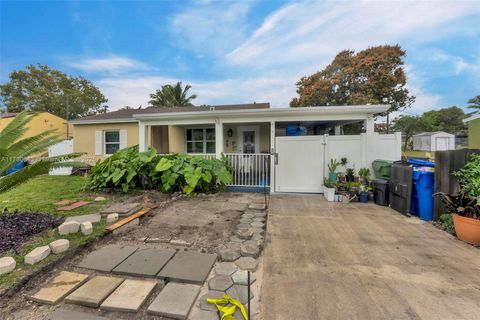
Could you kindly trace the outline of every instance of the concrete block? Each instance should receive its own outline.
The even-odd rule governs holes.
[[[107,199],[105,197],[99,196],[95,198],[94,201],[98,201],[96,202],[102,201],[106,201]]]
[[[93,230],[93,226],[91,222],[87,221],[82,223],[81,222],[80,229],[82,234],[84,235],[88,235],[92,234]]]
[[[109,214],[108,214],[106,218],[107,222],[107,224],[111,224],[117,221],[119,217],[118,213],[111,213]]]
[[[16,261],[11,257],[4,257],[0,258],[0,275],[8,273],[14,270],[16,266]]]
[[[153,280],[139,280],[127,279],[101,304],[100,309],[104,310],[124,312],[137,312],[148,297],[159,281]]]
[[[244,270],[238,270],[232,274],[231,278],[234,284],[244,285],[248,285],[248,271]],[[256,281],[256,277],[251,273],[250,274],[250,284],[254,283]]]
[[[125,280],[121,278],[101,276],[96,276],[90,280],[65,298],[65,302],[75,304],[96,308]]]
[[[147,309],[147,313],[177,319],[186,319],[200,291],[200,286],[189,284],[181,284],[173,282],[169,282]]]
[[[56,309],[56,310],[49,315],[48,315],[46,319],[49,320],[109,320],[108,318],[100,316],[95,315],[95,314],[83,312],[72,310],[60,309]]]
[[[153,278],[167,263],[174,255],[177,251],[173,250],[151,248],[146,248],[138,250],[117,266],[117,267],[113,269],[113,273],[120,274],[124,274],[132,276],[151,277]]]
[[[241,257],[235,261],[235,264],[242,270],[255,271],[258,265],[258,261],[255,259],[251,257]]]
[[[207,299],[220,299],[224,297],[225,292],[221,291],[210,290],[199,298],[199,306],[201,310],[210,311],[218,311],[217,307],[213,304],[207,302]]]
[[[232,262],[220,262],[222,263],[217,263],[215,266],[215,273],[218,275],[230,275],[234,273],[234,272],[238,270],[238,267]]]
[[[80,225],[80,223],[72,220],[72,221],[65,222],[61,224],[58,228],[59,233],[60,235],[64,235],[78,232]]]
[[[52,241],[49,245],[49,246],[51,250],[54,254],[58,254],[67,251],[69,248],[69,244],[70,246],[69,240],[65,239],[57,239],[59,240]]]
[[[138,249],[139,248],[136,246],[110,245],[101,248],[90,253],[78,264],[78,267],[83,268],[106,272],[110,272]]]
[[[208,281],[208,286],[210,290],[221,291],[225,291],[233,285],[233,282],[230,276],[226,275],[216,275]]]
[[[50,282],[46,286],[42,288],[36,293],[28,298],[34,301],[47,304],[55,304],[61,301],[65,297],[72,292],[77,288],[87,281],[88,275],[70,272],[66,271],[63,271]]]
[[[183,251],[176,254],[159,273],[158,277],[162,279],[167,279],[180,282],[203,284],[216,260],[217,256],[216,254],[210,254],[191,251]]]
[[[142,205],[139,203],[114,203],[101,211],[101,214],[104,215],[115,213],[116,213],[120,216],[125,217],[130,215],[134,213],[142,208]]]
[[[65,222],[74,221],[81,223],[88,221],[92,223],[97,223],[101,221],[101,215],[97,213],[98,214],[91,214],[76,216],[66,218]]]
[[[162,238],[154,238],[149,237],[144,241],[147,243],[169,243],[171,241],[171,237],[167,237],[169,236]]]
[[[27,254],[24,259],[24,263],[32,265],[39,262],[44,259],[50,254],[51,250],[49,246],[42,246],[34,249]]]
[[[188,242],[184,240],[180,239],[172,239],[170,242],[170,244],[180,246],[191,246],[191,243]]]

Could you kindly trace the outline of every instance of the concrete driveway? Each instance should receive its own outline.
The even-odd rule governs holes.
[[[352,204],[328,203],[320,195],[272,195],[267,231],[267,244],[264,258],[262,294],[262,314],[264,319],[439,319],[480,319],[480,250],[459,241],[431,225],[416,218],[408,218],[388,208],[369,204]]]

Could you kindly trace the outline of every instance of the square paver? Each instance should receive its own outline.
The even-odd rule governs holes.
[[[101,304],[100,309],[104,310],[126,312],[137,312],[157,284],[158,280],[139,280],[127,279]]]
[[[150,305],[147,310],[148,313],[172,318],[177,319],[186,319],[200,291],[200,286],[189,284],[182,284],[173,282],[169,282],[165,287]]]
[[[113,273],[130,275],[134,276],[153,277],[161,270],[174,255],[176,251],[174,250],[147,248],[140,249],[135,252],[115,268],[113,269]]]
[[[70,303],[82,305],[96,308],[125,280],[121,278],[101,276],[96,276],[90,280],[65,298],[65,303]]]
[[[211,269],[217,257],[215,254],[211,254],[188,251],[178,252],[159,273],[158,277],[162,279],[167,279],[180,282],[203,284]]]
[[[110,272],[138,249],[138,247],[136,246],[111,245],[103,247],[88,254],[78,265],[78,267],[95,270],[99,271]]]
[[[140,203],[115,203],[103,209],[102,208],[101,214],[103,215],[107,215],[111,213],[116,213],[120,216],[124,217],[130,215],[139,210],[143,207]]]
[[[70,272],[66,271],[63,271],[44,287],[39,290],[38,292],[31,296],[29,296],[29,299],[42,303],[49,304],[55,304],[61,301],[65,297],[88,280],[88,275]]]
[[[56,310],[49,315],[48,315],[46,319],[49,320],[110,320],[107,318],[90,313],[81,312],[73,310],[60,309],[56,309]]]
[[[101,221],[101,215],[97,213],[95,214],[90,214],[77,216],[69,217],[65,219],[65,222],[74,221],[76,221],[80,223],[86,222],[88,221],[92,223],[96,223]]]

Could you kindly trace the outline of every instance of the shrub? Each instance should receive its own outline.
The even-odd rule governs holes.
[[[444,213],[446,214],[442,214],[439,219],[440,220],[440,224],[443,229],[449,233],[453,235],[455,235],[455,232],[453,222],[453,218],[451,214],[449,213]]]
[[[87,180],[86,190],[101,191],[120,189],[124,192],[134,189],[152,189],[168,193],[179,191],[188,194],[195,192],[211,192],[224,189],[232,179],[226,159],[205,159],[201,157],[175,154],[169,155],[158,155],[155,149],[151,148],[144,152],[138,152],[138,146],[133,146],[119,151],[103,161],[99,161],[92,169],[92,173]]]
[[[465,165],[462,169],[460,169],[453,173],[458,179],[461,191],[467,194],[472,197],[480,197],[480,154],[471,154],[470,159]]]

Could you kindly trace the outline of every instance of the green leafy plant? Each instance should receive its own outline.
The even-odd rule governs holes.
[[[463,192],[453,195],[449,195],[442,192],[433,194],[436,196],[441,196],[442,202],[443,202],[448,213],[455,213],[462,216],[474,219],[480,219],[480,206],[476,198],[470,196]]]
[[[165,156],[158,155],[155,149],[151,148],[144,152],[138,152],[138,146],[133,146],[119,151],[103,161],[99,161],[92,169],[92,175],[87,179],[86,189],[96,191],[105,190],[120,189],[124,192],[134,189],[153,189],[168,193],[178,191],[188,194],[195,192],[212,192],[223,189],[231,182],[232,178],[226,158],[218,159],[204,159],[204,157],[174,154]]]
[[[480,204],[480,154],[471,154],[469,160],[462,169],[459,169],[452,174],[457,177],[459,182],[460,190],[465,193],[472,197],[477,197],[479,201],[478,204]]]
[[[345,157],[342,157],[340,160],[340,166],[341,164],[344,168],[347,164],[348,162],[348,159]]]
[[[346,178],[347,182],[351,182],[355,180],[355,170],[352,168],[347,168],[346,171]]]
[[[369,168],[360,168],[358,172],[359,177],[364,181],[364,183],[368,184],[370,180],[371,173]]]
[[[450,213],[446,213],[441,215],[440,215],[439,219],[440,223],[440,225],[444,230],[453,235],[455,235],[454,225],[453,222],[453,218],[451,214]]]
[[[25,112],[20,112],[0,133],[0,193],[8,190],[36,176],[48,173],[50,169],[62,167],[70,167],[84,165],[72,162],[65,162],[65,161],[82,155],[78,153],[52,157],[48,157],[32,160],[29,165],[13,173],[7,175],[8,171],[17,163],[29,157],[40,154],[45,151],[51,146],[61,141],[60,137],[54,134],[54,130],[48,130],[36,135],[23,138],[28,129],[27,125],[36,115],[29,115]]]
[[[331,180],[330,179],[325,177],[323,183],[324,187],[329,188],[334,188],[336,186],[336,182]]]
[[[337,159],[332,158],[331,160],[330,158],[330,163],[328,164],[328,168],[330,173],[335,173],[338,167],[341,163],[336,160]]]

